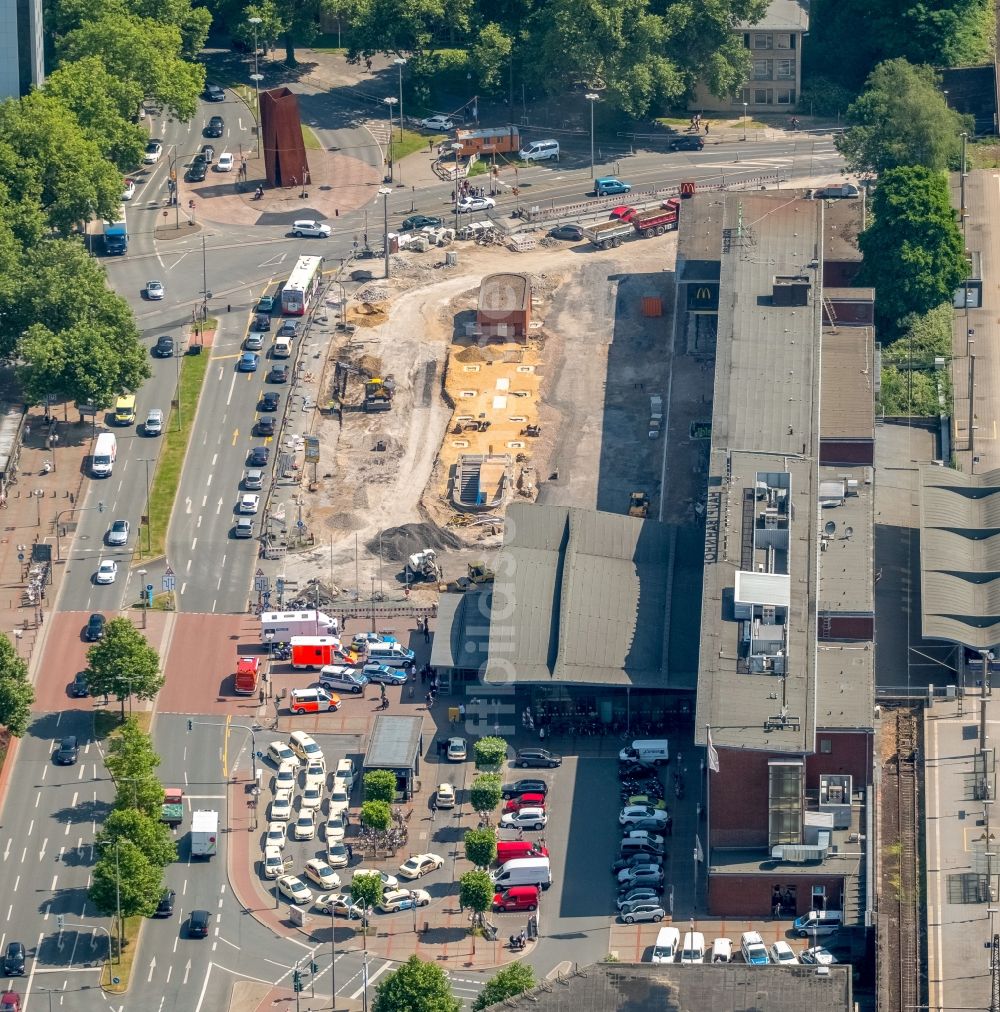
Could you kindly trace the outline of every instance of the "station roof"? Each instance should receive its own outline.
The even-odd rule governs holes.
[[[745,1012],[758,1008],[773,1012],[800,1012],[804,1009],[822,1008],[826,1012],[848,1012],[853,1008],[851,966],[829,966],[829,973],[818,973],[812,966],[752,966],[735,962],[723,965],[706,965],[603,963],[580,968],[574,972],[540,982],[535,988],[488,1008],[492,1010],[531,1010],[535,1012]]]
[[[487,658],[489,638],[489,615],[492,602],[492,591],[487,590],[478,592],[468,591],[464,594],[448,593],[439,596],[436,632],[433,639],[430,661],[432,667],[478,670],[484,666]]]
[[[377,715],[364,759],[364,769],[388,769],[393,770],[414,769],[421,750],[422,718],[418,716],[384,715]]]
[[[486,680],[623,686],[666,687],[663,665],[664,628],[667,597],[667,528],[658,522],[579,508],[515,503],[508,511],[504,546],[495,568],[494,599],[510,603],[500,615],[495,608],[490,623],[489,652]]]
[[[927,638],[948,640],[976,650],[988,650],[1000,643],[1000,470],[971,475],[949,468],[927,465],[920,469],[920,560],[922,595],[922,633]]]

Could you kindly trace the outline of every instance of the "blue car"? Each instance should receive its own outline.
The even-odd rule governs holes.
[[[406,683],[407,677],[405,672],[383,664],[375,663],[371,663],[364,665],[362,672],[371,682],[392,685],[401,685]]]
[[[253,352],[245,352],[241,354],[238,364],[238,371],[251,373],[256,372],[259,364],[259,355]]]

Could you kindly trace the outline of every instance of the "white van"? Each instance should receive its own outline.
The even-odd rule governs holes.
[[[640,761],[657,765],[669,763],[669,747],[667,739],[653,739],[651,740],[636,740],[621,750],[618,757],[621,762],[632,761]]]
[[[552,881],[549,857],[536,857],[515,859],[508,861],[492,873],[493,882],[497,888],[501,890],[512,886],[531,885],[537,886],[544,890],[549,888]]]
[[[732,955],[733,945],[732,940],[727,937],[718,937],[713,942],[711,957],[712,964],[721,963],[728,963],[732,961]]]
[[[663,927],[658,932],[651,956],[651,963],[671,963],[675,962],[680,942],[680,934],[678,929],[674,927]]]
[[[519,151],[519,157],[522,161],[533,162],[552,160],[559,161],[560,151],[559,141],[552,139],[547,139],[530,143]]]
[[[104,432],[98,436],[91,459],[91,472],[94,477],[107,477],[112,474],[117,452],[117,441],[114,433]]]
[[[396,667],[401,667],[414,660],[414,651],[404,647],[398,642],[384,642],[370,643],[368,647],[368,661]]]
[[[286,336],[282,336],[276,338],[272,348],[272,358],[280,359],[289,358],[291,355],[291,340]]]
[[[275,879],[284,873],[284,861],[280,850],[276,847],[267,847],[264,852],[263,867],[263,872],[266,879]]]
[[[684,940],[680,955],[680,962],[685,965],[700,964],[704,963],[705,951],[705,942],[703,932],[685,932]]]

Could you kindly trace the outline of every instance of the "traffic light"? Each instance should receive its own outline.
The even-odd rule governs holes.
[[[104,509],[104,505],[103,501],[99,501],[97,505],[97,508],[100,513],[103,513]]]
[[[318,968],[319,970],[318,964],[315,960],[311,960],[309,970],[314,975],[318,973]]]
[[[304,989],[304,985],[300,971],[296,968],[293,972],[293,992],[298,993]]]
[[[188,718],[187,723],[187,728],[188,732],[192,732],[194,725],[193,719]]]
[[[64,915],[57,915],[57,926],[60,933],[63,929],[64,925]]]

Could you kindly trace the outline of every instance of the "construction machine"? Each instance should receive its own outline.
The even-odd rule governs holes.
[[[633,491],[630,495],[628,515],[633,517],[646,518],[648,515],[650,500],[648,495],[642,491]]]
[[[408,556],[406,571],[408,578],[414,580],[424,580],[429,582],[440,581],[442,573],[440,567],[436,562],[436,552],[432,549],[426,549]]]
[[[391,375],[384,378],[374,377],[365,382],[364,411],[369,412],[386,411],[391,410],[394,391],[394,383]]]
[[[493,581],[495,577],[495,572],[487,566],[484,561],[476,561],[468,564],[468,579],[471,584],[482,584]]]

